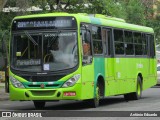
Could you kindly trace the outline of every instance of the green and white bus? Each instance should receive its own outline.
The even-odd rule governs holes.
[[[98,14],[90,15],[81,13],[77,14],[61,13],[50,13],[48,14],[42,14],[23,16],[16,17],[12,22],[10,48],[10,61],[9,78],[10,100],[29,101],[33,101],[36,109],[41,109],[45,106],[45,102],[49,101],[66,100],[83,100],[88,101],[94,107],[98,107],[100,99],[110,96],[119,95],[124,95],[125,100],[136,100],[141,98],[142,91],[153,86],[157,83],[155,48],[154,36],[154,32],[152,28],[126,23],[124,20],[105,16]]]

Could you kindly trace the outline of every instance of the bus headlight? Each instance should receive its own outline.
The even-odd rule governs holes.
[[[23,84],[17,80],[17,79],[12,76],[10,76],[10,80],[13,86],[17,88],[24,88]]]
[[[76,74],[78,75],[75,75],[65,82],[62,87],[70,87],[74,85],[79,79],[80,78],[80,74]]]

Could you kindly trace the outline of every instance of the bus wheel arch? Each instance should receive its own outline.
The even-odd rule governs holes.
[[[101,75],[99,75],[96,80],[97,80],[95,86],[95,91],[94,95],[93,104],[92,106],[94,107],[98,107],[99,105],[100,99],[104,97],[105,89],[105,84],[104,77]]]
[[[90,102],[88,103],[92,106],[91,107],[95,108],[99,106],[100,98],[103,97],[104,97],[105,89],[105,83],[104,79],[101,75],[99,76],[98,76],[95,82],[95,89],[93,99],[85,100],[88,102]]]
[[[99,83],[100,91],[100,96],[103,97],[104,97],[105,93],[105,82],[103,76],[100,75],[97,80],[98,85]]]
[[[142,91],[143,89],[143,77],[141,73],[140,72],[137,76],[137,79],[139,76],[141,81],[142,87]]]

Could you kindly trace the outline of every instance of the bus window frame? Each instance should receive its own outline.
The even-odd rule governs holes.
[[[148,58],[151,58],[153,59],[156,58],[156,49],[155,49],[155,37],[154,34],[146,34],[146,37],[147,37],[148,48],[147,49],[148,49],[148,53],[147,56],[148,56]],[[154,49],[152,49],[152,47],[151,47],[151,39],[153,39],[153,46],[154,46]],[[152,52],[154,52],[154,56],[152,56]],[[154,51],[151,50],[154,50]],[[149,37],[149,36],[151,36]],[[152,37],[152,38],[151,38]]]
[[[80,39],[79,39],[81,44],[80,46],[81,46],[81,48],[82,49],[80,53],[82,57],[82,66],[89,65],[92,64],[93,61],[93,46],[92,45],[93,43],[92,42],[91,24],[86,23],[82,22],[80,23],[80,29],[79,29],[79,33],[80,33]],[[85,30],[90,33],[90,52],[91,52],[91,55],[84,55],[84,53],[83,53],[83,42],[81,38],[81,25],[84,25],[85,27],[84,29],[82,29],[82,30]],[[83,57],[90,57],[90,61],[86,63],[83,63]],[[87,26],[87,27],[86,27]]]
[[[107,41],[107,38],[105,38],[105,40],[102,39],[102,42],[104,42],[105,41],[106,42],[105,47],[106,47],[106,51],[103,51],[104,52],[104,55],[106,58],[110,58],[114,56],[114,49],[113,49],[113,28],[110,27],[104,27],[104,26],[102,26],[102,30],[106,30],[106,33],[108,29],[110,31],[110,38],[109,41],[110,41],[110,55],[108,53],[109,53],[108,51],[108,46],[109,46],[108,41]],[[103,32],[102,32],[102,36],[103,36]],[[106,36],[107,37],[107,36]],[[104,45],[103,46],[104,46]],[[104,49],[104,48],[103,48]],[[106,52],[106,53],[105,53]]]
[[[111,43],[110,47],[111,49],[111,53],[112,54],[108,55],[108,51],[107,50],[107,54],[105,54],[103,42],[103,41],[102,39],[103,54],[94,54],[93,46],[93,42],[92,35],[91,36],[92,52],[93,57],[98,56],[96,57],[100,57],[104,56],[106,58],[118,58],[116,57],[123,58],[149,58],[147,57],[151,58],[151,56],[147,54],[151,54],[150,51],[149,46],[150,48],[150,44],[147,39],[146,37],[147,48],[147,52],[150,52],[146,54],[148,55],[141,54],[143,55],[136,55],[135,52],[134,34],[134,32],[140,33],[142,37],[142,34],[145,34],[147,38],[147,35],[153,35],[154,38],[154,33],[143,32],[141,31],[134,30],[122,28],[120,28],[109,26],[99,25],[90,23],[80,22],[86,24],[90,27],[88,27],[92,32],[91,28],[92,30],[92,26],[102,27],[101,28],[101,32],[104,29],[110,29],[111,31],[111,38],[110,43],[111,41],[110,45]],[[123,36],[124,50],[124,54],[118,54],[120,55],[115,54],[115,45],[114,36],[114,32],[115,28],[117,30],[122,30],[123,32]],[[125,33],[124,33],[125,31],[132,32],[133,40],[133,46],[134,54],[132,55],[128,55],[126,54],[125,43]],[[154,45],[155,43],[155,38],[154,40]],[[100,33],[102,34],[102,32]],[[102,35],[100,36],[102,37]]]
[[[125,36],[125,32],[131,32],[132,34],[132,39],[133,49],[134,51],[132,55],[126,54],[126,47],[125,50],[125,56],[128,57],[134,57],[135,55],[135,49],[134,38],[133,31],[126,29],[124,29],[124,44],[128,44],[128,43],[131,44],[131,41],[130,43],[125,41],[127,40],[125,39],[126,37]]]
[[[101,25],[91,24],[91,36],[92,44],[93,54],[94,58],[96,56],[101,57],[105,55],[104,50],[102,36],[102,26]],[[95,27],[100,27],[101,31],[101,36],[102,50],[102,54],[95,54],[94,52],[93,39],[92,32],[93,34],[92,29],[93,25]]]
[[[147,36],[148,35],[152,35],[153,37],[154,38],[154,33],[151,33],[139,31],[127,29],[123,28],[125,29],[122,28],[110,27],[107,28],[111,28],[113,30],[112,34],[113,34],[112,40],[113,46],[111,47],[113,47],[112,51],[114,51],[114,53],[110,56],[116,58],[118,57],[123,58],[127,58],[125,57],[130,58],[149,58],[147,57],[151,58],[150,55],[146,54],[148,55],[142,55],[144,54],[140,55],[135,55],[135,52],[134,55],[126,55],[126,51],[124,55],[123,54],[119,55],[115,54],[115,48],[114,35],[114,29],[120,29],[124,31],[131,31],[132,33],[133,35],[134,33],[135,32],[137,32],[141,34],[145,34]],[[147,43],[147,52],[151,52],[148,50],[150,46],[150,42],[149,44],[147,40],[146,39]],[[152,40],[154,40],[154,45],[155,43],[155,39]],[[133,36],[133,40],[134,39],[134,34]],[[133,42],[133,44],[135,44],[134,41]],[[135,51],[135,47],[134,45],[134,49]],[[124,34],[123,35],[124,37]]]
[[[125,29],[117,28],[113,28],[113,36],[114,36],[113,40],[114,46],[113,45],[114,53],[114,57],[125,57],[126,55],[125,49],[125,45],[124,32]],[[116,54],[115,47],[115,42],[116,42],[118,41],[115,41],[114,29],[115,30],[122,30],[123,34],[122,39],[123,37],[123,42],[118,42],[119,43],[123,43],[124,47],[124,54]]]
[[[39,72],[34,72],[24,71],[17,69],[14,67],[12,61],[13,63],[13,51],[14,47],[13,49],[14,36],[25,32],[21,31],[17,30],[19,31],[11,31],[11,35],[10,39],[11,37],[10,44],[10,52],[9,50],[10,54],[10,58],[9,56],[10,60],[10,68],[15,74],[20,75],[34,75],[32,76],[36,75],[34,74]],[[66,69],[65,70],[53,71],[47,72],[47,75],[51,75],[56,74],[59,72],[61,74],[71,73],[78,69],[79,63],[80,65],[79,48],[78,36],[78,32],[77,30],[79,29],[66,29],[68,30],[64,29],[60,29],[62,31],[70,31],[74,32],[72,31],[76,32],[77,36],[76,38],[77,42],[78,58],[78,62],[76,66],[72,68]],[[50,29],[44,30],[46,29],[43,29],[39,30],[35,30],[37,31],[33,30],[27,30],[28,32],[32,34],[37,34],[38,36],[40,31],[42,34],[41,33],[42,37],[44,33],[53,32],[55,32],[59,30],[59,29]],[[42,73],[46,73],[46,71],[42,71]],[[34,33],[31,32],[35,31],[34,32]]]

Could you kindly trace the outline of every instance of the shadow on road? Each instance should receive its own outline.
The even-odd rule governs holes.
[[[79,102],[70,103],[58,105],[56,105],[47,106],[46,105],[45,110],[77,110],[88,109],[92,108],[88,102],[82,101],[77,101]],[[119,103],[124,102],[126,101],[122,98],[109,98],[105,99],[102,99],[100,102],[100,106],[98,107],[104,106],[102,107],[109,105]]]
[[[156,85],[151,88],[160,88],[160,84]]]
[[[90,109],[92,108],[88,102],[82,101],[66,101],[62,100],[64,101],[54,102],[46,102],[46,106],[45,106],[44,110],[85,110]],[[121,96],[116,96],[108,97],[104,99],[103,98],[100,102],[100,104],[99,108],[103,107],[112,106],[110,105],[115,105],[123,103],[126,103],[127,105],[127,100],[126,102],[123,96],[124,95],[119,95]],[[35,110],[35,109],[34,105],[32,101],[26,101],[22,102],[16,101],[15,104],[9,105],[7,109],[14,110]],[[139,102],[143,102],[145,98],[146,99],[150,98],[150,96],[142,95],[141,101],[140,99]],[[160,86],[154,86],[154,88],[157,87],[155,88],[160,87]],[[131,102],[130,100],[129,102]],[[134,104],[134,101],[133,102]],[[5,108],[6,110],[6,107]]]
[[[62,102],[47,102],[45,107],[44,110],[81,110],[85,109],[86,110],[92,108],[88,103],[89,102],[81,101],[67,101],[67,104],[64,100],[63,104]],[[100,102],[100,106],[98,107],[102,107],[102,106],[104,107],[108,105],[110,105],[122,103],[126,102],[123,97],[110,97],[112,98],[108,98],[102,99]],[[33,103],[32,106],[31,104],[32,108],[25,108],[25,105],[22,110],[33,110],[35,109]]]

